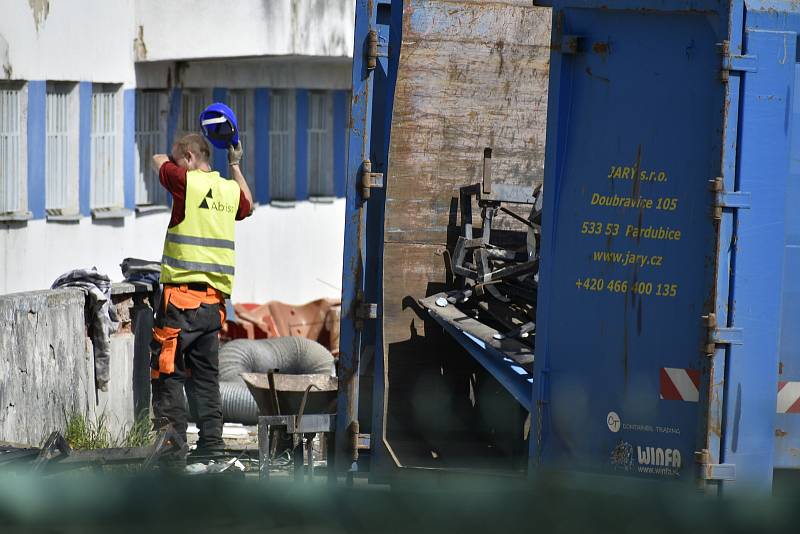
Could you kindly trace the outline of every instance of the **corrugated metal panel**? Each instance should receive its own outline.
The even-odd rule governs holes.
[[[309,93],[308,148],[309,195],[314,196],[333,196],[334,192],[333,182],[332,155],[332,100],[330,92],[316,91]]]
[[[270,99],[270,129],[269,133],[270,145],[269,163],[270,167],[270,190],[272,198],[278,200],[294,200],[296,187],[295,178],[295,137],[294,96],[292,92],[286,91],[272,91]]]
[[[12,88],[6,88],[0,87],[0,213],[20,211],[20,188],[22,176],[20,162],[20,135],[21,107],[20,91]]]
[[[120,206],[122,202],[116,174],[118,165],[117,142],[117,121],[116,117],[117,99],[117,90],[101,86],[94,88],[92,98],[92,129],[91,133],[92,171],[92,208]]]
[[[241,169],[250,188],[253,193],[255,192],[253,160],[255,151],[257,147],[251,145],[251,140],[250,133],[253,99],[253,94],[251,90],[231,90],[229,94],[229,105],[236,115],[238,125],[240,142],[245,150],[241,163]]]
[[[63,210],[69,207],[69,190],[70,180],[75,177],[70,172],[70,123],[73,119],[70,115],[70,87],[62,85],[48,86],[46,100],[46,210]]]
[[[165,92],[147,91],[137,91],[136,96],[135,140],[137,154],[136,193],[136,203],[140,205],[151,205],[166,204],[166,192],[159,182],[158,173],[152,169],[151,160],[153,155],[165,151],[165,128],[166,114],[164,108],[167,96]]]

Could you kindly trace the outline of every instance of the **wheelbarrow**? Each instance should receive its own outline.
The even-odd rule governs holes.
[[[289,375],[274,373],[242,373],[242,377],[255,400],[258,407],[259,474],[262,479],[269,479],[269,467],[274,451],[270,443],[271,432],[279,429],[293,437],[293,454],[295,479],[300,482],[303,477],[303,436],[306,436],[309,480],[313,478],[314,460],[312,443],[314,435],[318,433],[325,435],[334,432],[338,384],[337,378],[322,374]],[[328,453],[328,478],[335,476],[331,463],[332,454]],[[329,436],[325,443],[330,447],[334,441]],[[273,436],[272,442],[277,443]]]

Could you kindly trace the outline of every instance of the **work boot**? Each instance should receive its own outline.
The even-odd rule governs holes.
[[[204,449],[197,448],[189,452],[186,462],[187,464],[200,463],[206,464],[210,461],[220,462],[226,458],[226,454],[224,449]]]

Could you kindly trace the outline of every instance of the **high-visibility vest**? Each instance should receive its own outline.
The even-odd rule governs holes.
[[[183,221],[167,230],[163,251],[160,281],[165,284],[179,284],[204,282],[227,295],[231,295],[235,270],[235,255],[234,224],[239,205],[240,189],[236,182],[224,179],[216,172],[195,171],[187,171],[186,183],[185,216]]]

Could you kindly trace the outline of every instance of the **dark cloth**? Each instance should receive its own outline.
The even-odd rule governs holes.
[[[54,289],[61,287],[73,287],[82,289],[86,295],[85,314],[89,333],[92,340],[95,368],[95,378],[96,388],[107,392],[110,378],[109,367],[111,352],[111,340],[110,336],[118,330],[119,322],[116,309],[111,300],[111,282],[108,276],[97,271],[96,267],[72,270],[59,276],[50,288]]]
[[[152,380],[153,392],[153,410],[156,418],[166,418],[184,440],[186,439],[187,419],[184,390],[192,419],[197,422],[199,430],[198,450],[216,451],[224,448],[222,437],[223,418],[218,376],[219,370],[219,342],[218,335],[221,325],[220,304],[200,304],[196,309],[182,309],[169,302],[165,308],[163,298],[156,315],[156,328],[166,328],[179,329],[174,361],[174,372],[166,374],[162,372]],[[155,338],[151,345],[151,368],[158,370],[162,346]]]
[[[175,226],[184,220],[185,216],[185,205],[186,189],[187,169],[181,167],[170,161],[166,161],[160,168],[159,173],[160,184],[171,193],[173,201],[171,219],[169,225],[170,228]],[[240,196],[238,210],[236,216],[236,220],[242,220],[249,216],[252,210],[251,204],[247,199],[243,191],[240,190]]]

